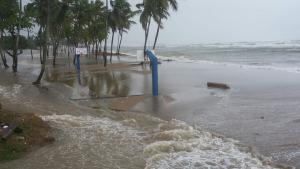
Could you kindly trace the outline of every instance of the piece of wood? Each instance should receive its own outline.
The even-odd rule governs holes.
[[[13,123],[14,124],[9,124],[7,128],[2,128],[0,134],[1,139],[5,139],[4,140],[8,138],[9,136],[13,134],[14,130],[18,127],[18,125]]]
[[[224,89],[226,90],[231,88],[226,84],[220,83],[208,82],[207,85],[207,87],[211,88],[215,88]]]

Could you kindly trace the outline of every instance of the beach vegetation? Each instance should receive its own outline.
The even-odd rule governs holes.
[[[138,4],[136,5],[139,10],[140,8],[141,13],[140,18],[140,22],[144,31],[145,35],[144,46],[144,59],[146,59],[146,51],[150,28],[151,22],[153,20],[157,23],[158,27],[157,28],[155,39],[153,47],[153,50],[155,50],[158,38],[159,32],[163,27],[162,19],[168,19],[169,15],[170,15],[169,10],[172,9],[177,12],[178,6],[177,0],[144,0],[143,3]]]
[[[18,58],[17,56],[22,53],[22,48],[30,49],[31,59],[34,59],[32,49],[38,49],[40,53],[41,70],[36,80],[33,84],[40,84],[42,78],[45,71],[46,62],[49,58],[50,51],[52,55],[51,61],[53,66],[55,66],[59,51],[64,51],[70,60],[70,51],[74,52],[75,48],[83,46],[87,48],[89,56],[95,56],[95,60],[98,61],[98,56],[101,52],[103,55],[104,66],[106,66],[107,54],[107,38],[111,36],[110,53],[110,62],[112,62],[113,50],[118,55],[120,54],[124,33],[128,32],[133,24],[137,24],[132,20],[136,15],[140,14],[140,22],[145,33],[144,52],[146,50],[151,23],[153,19],[158,25],[153,49],[155,49],[160,29],[163,28],[163,20],[168,18],[169,14],[169,9],[177,10],[177,0],[144,0],[143,3],[135,5],[139,9],[135,11],[127,0],[102,1],[98,0],[32,0],[23,7],[22,0],[3,0],[0,4],[0,51],[2,62],[5,67],[9,67],[7,63],[6,55],[10,55],[13,59],[12,67],[14,72],[17,72]],[[75,55],[72,61],[75,62]],[[27,34],[26,40],[24,34]],[[117,34],[117,41],[115,39]]]
[[[22,54],[22,50],[20,50],[20,30],[31,25],[24,13],[22,9],[22,0],[16,1],[18,0],[2,0],[0,4],[0,32],[1,36],[0,45],[0,50],[2,59],[6,64],[6,59],[3,53],[5,52],[7,54],[12,57],[13,64],[12,65],[13,72],[17,72],[18,64],[18,55]],[[9,45],[12,45],[11,48],[7,49],[3,51],[3,46],[2,48],[4,36],[5,37],[6,37],[9,36],[12,43]]]
[[[170,8],[177,12],[178,8],[178,5],[177,0],[154,0],[155,7],[155,11],[153,17],[154,19],[157,24],[157,29],[154,42],[153,49],[154,50],[155,50],[158,38],[158,36],[161,28],[162,30],[163,26],[162,20],[165,19],[169,19],[167,18],[171,15],[170,14],[169,12]]]

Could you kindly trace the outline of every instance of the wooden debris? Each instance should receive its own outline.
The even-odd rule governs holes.
[[[231,88],[226,84],[220,83],[208,82],[207,85],[207,87],[212,88],[216,88],[223,89],[226,90]]]

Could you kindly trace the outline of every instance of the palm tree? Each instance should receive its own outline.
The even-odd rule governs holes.
[[[1,12],[0,19],[1,40],[4,38],[3,34],[6,33],[5,37],[9,39],[10,39],[9,47],[4,51],[8,54],[8,55],[12,57],[13,62],[12,66],[13,72],[17,72],[18,62],[18,55],[22,53],[22,50],[19,50],[20,46],[20,32],[21,30],[29,25],[27,18],[23,15],[22,6],[22,0],[16,1],[18,0],[2,0],[1,3],[0,7]],[[4,63],[5,65],[6,63],[6,59],[3,52],[1,52],[1,57]]]
[[[138,9],[143,9],[141,10],[140,21],[141,25],[145,32],[144,50],[144,60],[146,60],[146,49],[149,33],[150,26],[153,15],[154,17],[155,10],[155,6],[152,0],[144,0],[142,4],[138,4],[136,5]]]
[[[154,19],[157,23],[158,25],[157,29],[154,43],[153,48],[153,50],[155,50],[158,37],[160,29],[164,28],[163,27],[162,23],[162,19],[167,19],[169,15],[169,13],[168,11],[170,6],[175,11],[179,10],[178,9],[178,7],[177,0],[154,0],[156,1],[155,6],[156,4],[155,10],[156,10],[154,15]]]
[[[34,20],[33,15],[35,14],[30,13],[33,11],[30,11],[27,7],[26,5],[24,9],[24,14],[28,20],[30,24],[28,25],[27,30],[27,38],[30,44],[29,47],[30,45],[30,50],[32,60],[33,58],[33,50],[32,52],[33,48],[32,50],[33,46],[33,39],[31,35],[30,37],[30,32],[33,30],[31,30]]]
[[[68,3],[67,2],[63,2],[56,0],[52,0],[51,10],[52,12],[51,13],[52,17],[51,17],[49,22],[50,22],[49,28],[51,41],[53,46],[53,60],[52,65],[55,66],[56,64],[56,58],[58,53],[57,51],[60,43],[63,38],[64,34],[64,23],[66,20],[66,16],[67,12],[69,9]]]
[[[96,59],[97,61],[98,54],[98,50],[102,51],[101,50],[101,46],[102,42],[105,38],[106,34],[106,29],[105,25],[106,15],[105,13],[106,11],[104,7],[104,3],[102,1],[98,0],[97,0],[93,3],[91,3],[90,15],[89,19],[88,28],[88,35],[92,44],[93,44],[93,50],[94,52],[94,47],[96,44],[96,52],[95,50]]]
[[[114,37],[115,33],[117,30],[117,25],[119,17],[119,13],[118,9],[114,6],[113,5],[113,9],[109,14],[108,24],[111,29],[112,33],[111,44],[110,62],[111,64],[112,62],[112,58],[113,52],[112,54],[113,49]]]
[[[131,9],[131,5],[127,2],[123,0],[123,3],[121,13],[121,18],[118,24],[119,38],[118,37],[117,49],[117,53],[119,56],[120,52],[121,44],[123,39],[123,35],[124,31],[125,33],[130,29],[131,25],[137,23],[131,20],[131,18],[133,18],[137,13],[138,15],[139,11],[132,11]]]
[[[40,25],[41,39],[43,51],[42,53],[42,57],[41,62],[42,60],[41,70],[39,75],[36,81],[32,83],[35,85],[39,85],[44,74],[46,65],[47,49],[48,39],[50,31],[49,32],[50,20],[50,0],[45,1],[43,0],[33,0],[33,2],[29,4],[28,8],[29,8],[35,12],[35,19],[38,25],[39,24]]]

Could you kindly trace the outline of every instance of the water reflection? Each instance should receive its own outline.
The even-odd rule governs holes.
[[[46,80],[50,82],[61,82],[71,87],[73,91],[72,98],[97,98],[111,96],[127,96],[130,91],[130,85],[131,77],[129,73],[117,71],[102,72],[92,73],[89,71],[82,71],[79,73],[66,73],[57,69],[47,70],[46,76]]]

